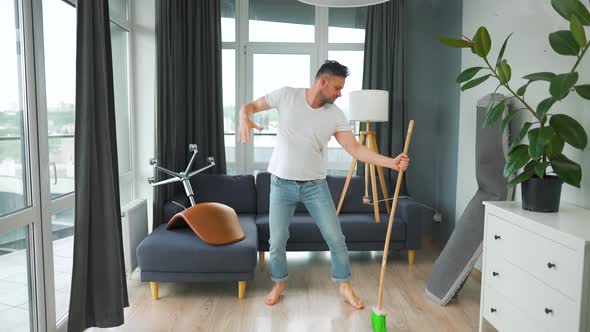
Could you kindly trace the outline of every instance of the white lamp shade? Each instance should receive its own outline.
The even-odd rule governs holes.
[[[352,7],[359,7],[373,5],[385,2],[390,0],[298,0],[301,2],[311,5],[326,7],[339,7],[343,8]]]
[[[349,101],[348,120],[368,122],[388,122],[388,110],[389,92],[385,90],[358,90],[350,92],[349,97]]]

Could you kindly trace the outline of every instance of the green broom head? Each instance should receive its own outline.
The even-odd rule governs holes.
[[[385,332],[387,331],[386,324],[386,317],[385,312],[376,308],[373,308],[373,310],[371,314],[371,319],[373,330],[375,332]]]

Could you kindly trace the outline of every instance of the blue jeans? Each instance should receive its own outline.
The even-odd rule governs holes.
[[[331,272],[333,281],[345,281],[351,279],[348,251],[345,242],[345,238],[342,232],[341,227],[327,183],[325,179],[300,182],[296,181],[283,179],[272,174],[271,181],[269,216],[270,240],[270,256],[272,280],[276,282],[286,281],[288,276],[286,254],[286,246],[289,235],[289,224],[298,202],[303,202],[312,217],[319,228],[321,233],[329,248],[331,255]]]

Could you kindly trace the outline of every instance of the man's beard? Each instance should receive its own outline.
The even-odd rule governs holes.
[[[323,93],[321,93],[322,97],[322,100],[324,104],[332,104],[334,103],[336,98],[330,98],[326,97]]]

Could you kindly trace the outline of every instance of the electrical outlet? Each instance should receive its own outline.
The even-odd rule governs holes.
[[[433,221],[440,223],[442,222],[442,215],[441,213],[437,211],[433,216]]]

